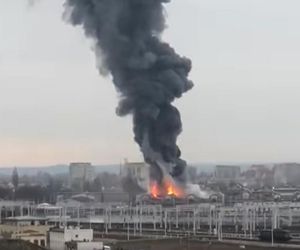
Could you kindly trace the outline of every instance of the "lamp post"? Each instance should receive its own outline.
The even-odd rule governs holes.
[[[272,246],[274,246],[274,228],[277,228],[277,209],[274,205],[272,208],[271,226],[271,232]]]
[[[127,241],[131,240],[130,239],[130,235],[129,222],[129,218],[127,221]]]

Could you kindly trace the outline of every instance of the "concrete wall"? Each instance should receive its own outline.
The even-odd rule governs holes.
[[[101,242],[78,242],[77,245],[77,250],[103,250],[103,243]]]
[[[50,249],[53,250],[63,250],[65,246],[64,234],[61,232],[50,232],[49,235],[50,240],[49,245]]]
[[[1,225],[0,226],[0,234],[3,233],[10,233],[14,234],[29,231],[34,231],[41,234],[45,234],[45,236],[48,230],[49,232],[50,226],[42,226],[44,225],[37,226],[33,226],[31,225],[27,226],[23,226],[9,225],[3,224]]]
[[[30,242],[39,246],[46,247],[47,245],[47,239],[46,235],[33,235],[27,234],[29,235],[23,234],[25,235],[20,235],[15,238]]]
[[[1,250],[5,250],[10,249],[19,250],[23,249],[23,250],[27,249],[36,250],[46,250],[46,248],[42,247],[41,247],[37,245],[32,244],[32,243],[21,240],[14,240],[8,239],[10,240],[0,240],[0,248]]]

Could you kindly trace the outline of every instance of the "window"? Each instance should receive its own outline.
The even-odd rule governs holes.
[[[40,243],[41,246],[45,246],[45,240],[41,240]]]

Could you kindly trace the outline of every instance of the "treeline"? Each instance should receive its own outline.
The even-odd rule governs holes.
[[[50,203],[55,203],[57,195],[62,193],[81,192],[100,192],[121,189],[121,180],[119,175],[104,172],[96,175],[94,181],[88,182],[74,181],[73,183],[69,183],[68,175],[64,174],[52,176],[48,173],[40,172],[33,176],[19,176],[16,168],[15,167],[10,178],[2,179],[0,186],[0,200],[18,200],[29,201],[37,203],[41,203],[45,202]]]
[[[50,202],[55,202],[57,192],[59,192],[59,190],[54,190],[53,187],[49,186],[45,187],[37,185],[32,185],[34,186],[21,186],[16,188],[15,190],[8,187],[0,187],[0,199],[7,200],[22,200],[31,201],[36,203],[47,202],[52,203]]]

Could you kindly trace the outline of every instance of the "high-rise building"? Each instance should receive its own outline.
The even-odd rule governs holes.
[[[141,189],[148,190],[149,186],[149,167],[146,163],[142,162],[128,162],[126,159],[121,170],[121,175],[123,179],[130,179],[132,182],[137,184]]]
[[[82,190],[85,183],[90,183],[94,180],[95,176],[95,170],[91,163],[83,163],[77,162],[79,163],[71,163],[69,166],[69,170],[70,186],[76,185],[79,189],[82,189],[79,191],[84,191]]]
[[[221,182],[228,183],[232,181],[235,182],[239,181],[241,174],[241,170],[240,166],[228,165],[217,165],[215,169],[215,175],[216,181]]]
[[[283,163],[279,164],[275,164],[273,169],[274,173],[274,179],[275,185],[299,185],[300,183],[300,164],[298,163]]]

